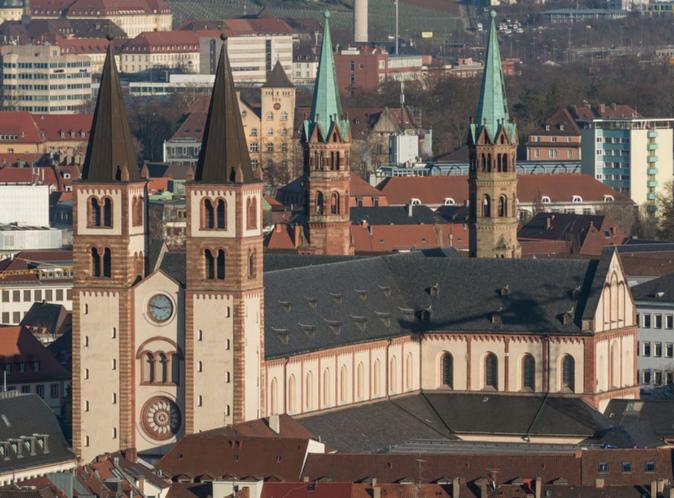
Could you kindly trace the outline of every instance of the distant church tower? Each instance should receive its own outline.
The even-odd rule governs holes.
[[[264,356],[263,329],[263,293],[262,184],[259,173],[251,166],[225,42],[221,49],[198,163],[193,178],[186,186],[186,202],[188,217],[186,244],[185,335],[185,433],[192,433],[260,417],[264,382],[260,375]]]
[[[135,447],[134,396],[134,345],[133,286],[146,275],[145,258],[147,253],[146,206],[146,182],[141,176],[121,92],[111,43],[106,57],[86,156],[80,181],[74,184],[75,200],[73,245],[74,271],[72,357],[73,446],[77,454],[86,462],[100,453]]]
[[[520,258],[521,250],[517,237],[518,221],[516,155],[518,140],[516,125],[509,116],[495,20],[496,13],[492,11],[489,37],[476,122],[470,124],[468,138],[470,168],[469,177],[469,201],[470,205],[469,246],[471,257],[502,258]]]
[[[348,255],[355,253],[350,236],[349,194],[351,134],[348,120],[343,116],[335,69],[329,22],[330,13],[326,11],[324,15],[324,30],[320,57],[310,117],[304,122],[303,139],[305,158],[304,164],[308,187],[306,211],[308,224],[309,252],[315,254]]]

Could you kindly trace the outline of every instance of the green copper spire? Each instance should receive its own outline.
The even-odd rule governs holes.
[[[505,89],[505,83],[502,66],[496,27],[495,12],[491,11],[491,22],[480,95],[477,113],[475,139],[485,126],[492,141],[497,133],[499,126],[503,125],[508,136],[512,140],[514,136],[515,126],[509,115]]]
[[[334,124],[338,124],[341,132],[346,134],[348,127],[348,120],[343,119],[341,102],[337,82],[329,22],[330,14],[328,10],[324,12],[324,29],[318,70],[314,90],[310,119],[305,121],[305,134],[307,138],[313,133],[315,126],[319,127],[320,133],[324,141],[329,136]]]

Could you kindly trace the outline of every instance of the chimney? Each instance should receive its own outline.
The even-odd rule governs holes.
[[[381,487],[375,485],[374,487],[373,485],[373,498],[381,498]]]
[[[535,498],[541,498],[542,494],[542,480],[541,476],[536,478],[535,487]]]
[[[553,217],[552,215],[548,215],[547,217],[546,215],[546,230],[550,230],[552,226],[552,221]]]
[[[452,498],[460,498],[460,481],[458,477],[455,477],[452,481]]]
[[[268,419],[268,424],[270,429],[276,434],[280,434],[280,419],[279,415],[271,415]]]
[[[652,480],[650,484],[650,496],[651,498],[655,498],[658,496],[657,491],[657,482],[656,480]]]
[[[414,207],[411,201],[407,206],[407,211],[408,217],[412,217],[413,215],[413,209]]]

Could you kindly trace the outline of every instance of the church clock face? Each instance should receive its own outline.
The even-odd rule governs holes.
[[[171,317],[173,313],[173,304],[171,300],[168,296],[161,294],[155,294],[150,300],[148,306],[148,312],[150,316],[155,322],[162,323],[168,321]]]
[[[181,418],[180,409],[173,400],[163,396],[157,396],[148,400],[143,407],[141,424],[145,432],[151,437],[156,440],[164,440],[169,439],[177,434],[181,425]]]

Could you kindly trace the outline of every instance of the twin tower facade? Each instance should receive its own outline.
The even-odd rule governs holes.
[[[223,43],[197,168],[187,174],[186,199],[187,236],[185,252],[171,252],[150,242],[147,221],[147,175],[140,169],[123,101],[111,45],[106,58],[81,181],[75,183],[73,329],[73,446],[83,462],[100,454],[129,448],[158,451],[187,434],[266,416],[262,215],[262,184],[260,171],[251,165],[226,48]],[[515,155],[517,132],[508,115],[495,28],[492,22],[477,123],[471,124],[468,140],[470,151],[471,256],[518,257]],[[312,254],[354,254],[350,236],[349,197],[351,131],[340,105],[327,12],[311,114],[303,126],[307,188],[303,251]]]

